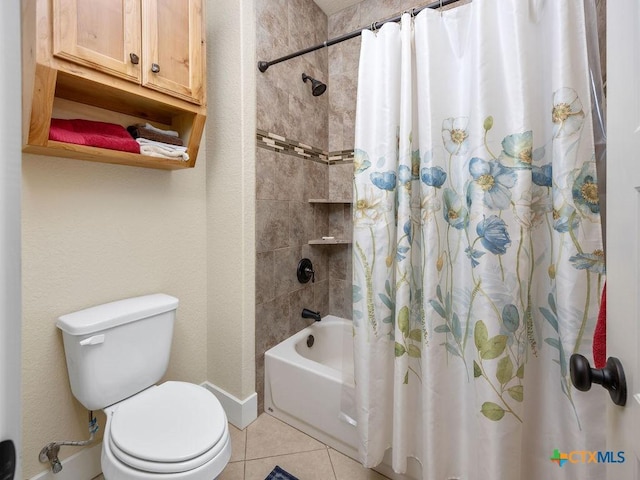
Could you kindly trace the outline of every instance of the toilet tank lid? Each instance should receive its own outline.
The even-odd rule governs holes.
[[[88,308],[72,313],[60,316],[56,322],[56,326],[70,335],[83,335],[90,334],[120,325],[177,309],[178,299],[169,295],[160,293],[124,299]]]

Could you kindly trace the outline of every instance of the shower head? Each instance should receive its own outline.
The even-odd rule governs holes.
[[[326,84],[309,76],[304,73],[303,72],[302,77],[303,82],[307,82],[307,80],[310,80],[312,85],[312,92],[313,96],[317,96],[321,95],[325,92],[326,88]]]

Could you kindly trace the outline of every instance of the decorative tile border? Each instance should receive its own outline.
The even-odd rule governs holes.
[[[330,165],[336,164],[347,163],[353,163],[354,159],[354,150],[353,149],[349,150],[335,151],[328,153],[328,161]]]
[[[298,142],[273,133],[257,129],[256,136],[258,147],[263,148],[277,152],[287,154],[314,161],[330,165],[346,163],[352,163],[354,158],[354,150],[348,150],[329,152]]]

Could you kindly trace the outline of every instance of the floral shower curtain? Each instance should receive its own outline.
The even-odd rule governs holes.
[[[578,393],[569,381],[569,355],[579,352],[591,359],[591,340],[604,280],[604,268],[591,117],[584,6],[582,1],[476,0],[472,3],[442,13],[427,9],[414,18],[405,13],[400,24],[386,24],[378,32],[363,31],[359,77],[355,146],[353,280],[357,418],[361,458],[365,466],[376,466],[391,446],[393,470],[405,473],[409,456],[422,463],[422,479],[604,479],[603,464],[584,462],[569,465],[554,459],[567,452],[604,450],[604,392]]]

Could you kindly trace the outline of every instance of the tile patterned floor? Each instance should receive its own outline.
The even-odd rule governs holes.
[[[267,414],[263,414],[243,431],[231,426],[232,446],[232,457],[227,467],[218,478],[218,480],[263,480],[277,464],[300,480],[384,480],[386,477],[372,470],[363,468],[359,463]]]
[[[240,430],[230,424],[232,444],[232,456],[229,463],[217,480],[263,480],[277,464],[300,480],[386,480],[386,477],[372,470],[363,468],[359,463],[271,416],[263,413],[244,430]],[[102,475],[93,480],[104,480]]]

